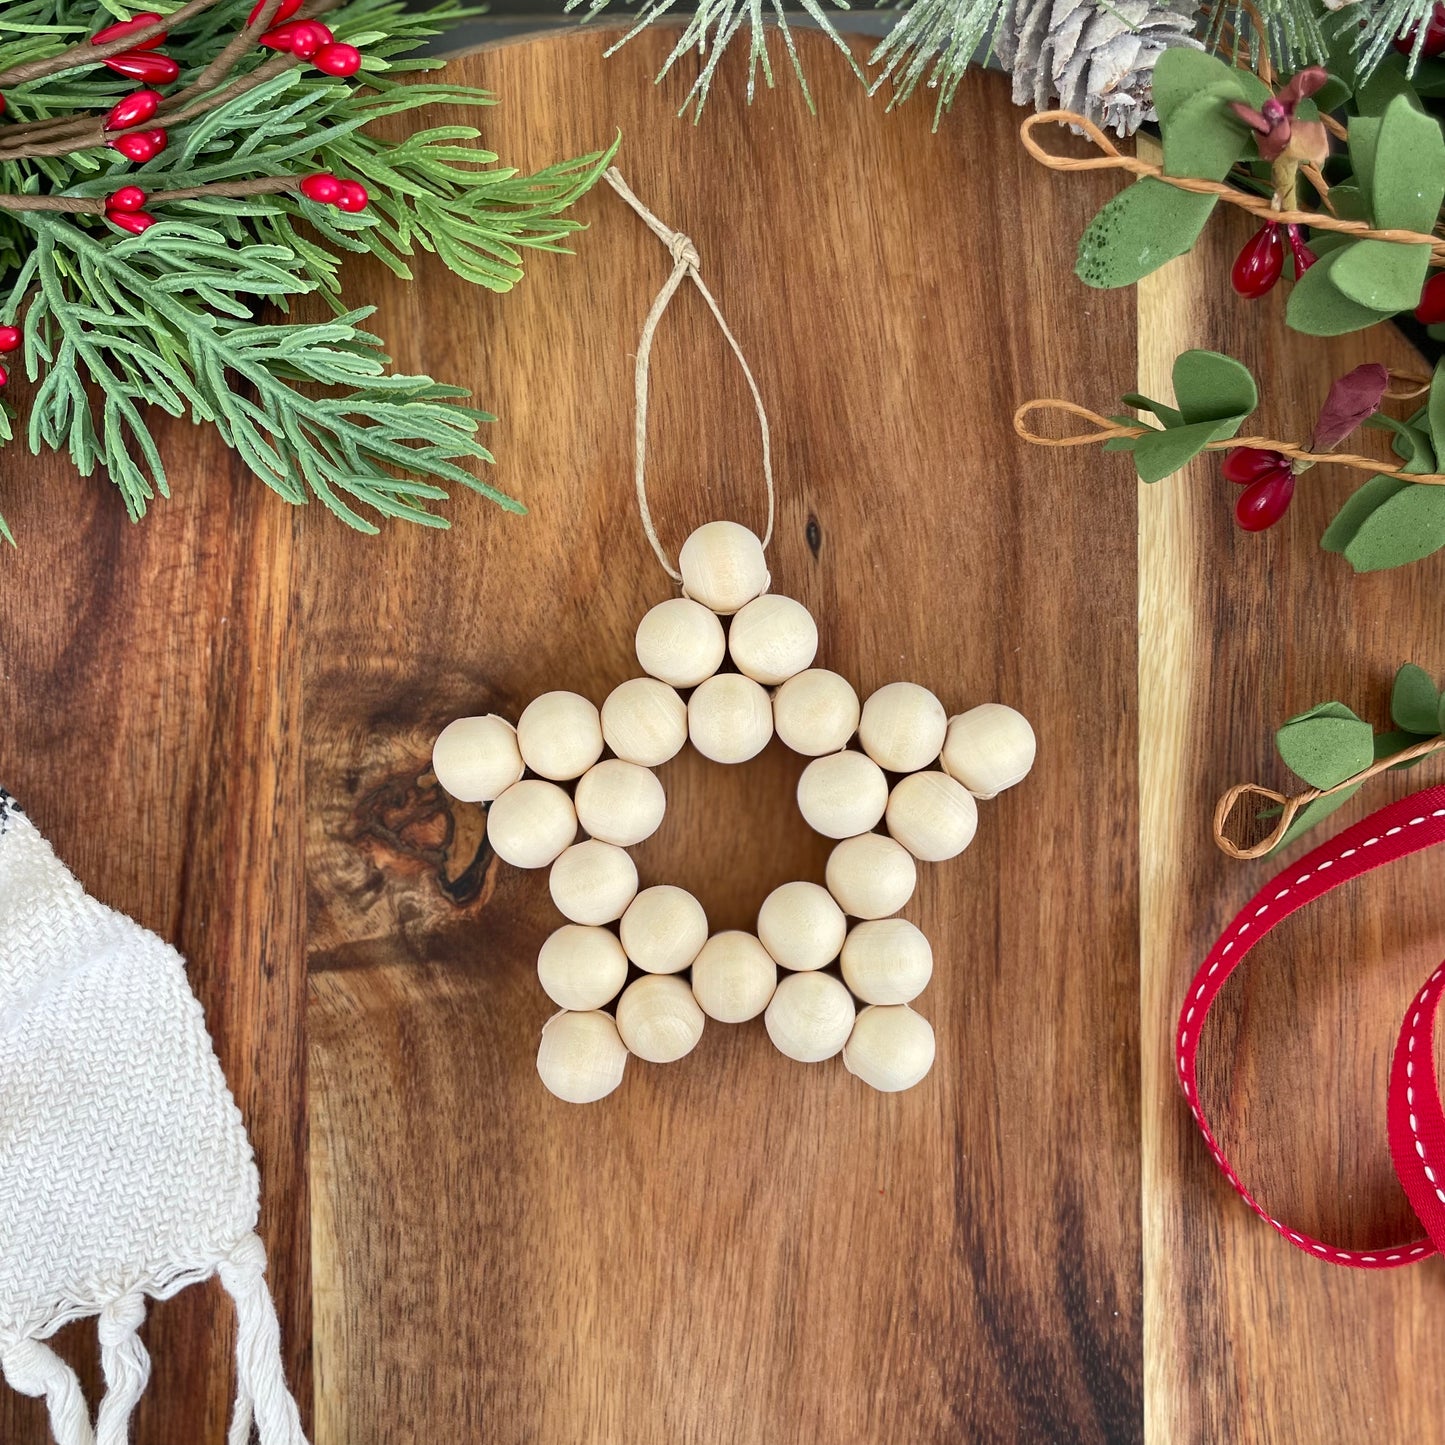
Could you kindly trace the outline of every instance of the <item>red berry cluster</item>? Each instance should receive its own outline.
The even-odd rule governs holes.
[[[278,23],[259,38],[263,46],[288,52],[307,60],[323,72],[337,77],[348,77],[357,73],[361,65],[361,54],[357,48],[348,44],[336,42],[330,29],[316,20],[290,20],[301,7],[302,0],[282,0],[273,19]],[[251,12],[250,23],[254,23],[259,16],[264,4],[262,0]]]
[[[1422,48],[1423,56],[1436,57],[1445,52],[1445,4],[1436,3],[1427,23]],[[1393,42],[1395,49],[1406,55],[1413,55],[1418,31],[1418,24],[1412,26],[1403,34],[1395,38]]]
[[[1245,488],[1235,508],[1236,521],[1243,530],[1254,532],[1265,530],[1280,520],[1288,509],[1294,493],[1296,476],[1290,458],[1278,451],[1249,447],[1237,447],[1229,450],[1222,465],[1222,472],[1227,480]]]
[[[1241,250],[1233,263],[1231,281],[1236,292],[1247,299],[1257,299],[1268,293],[1282,277],[1284,265],[1284,244],[1287,239],[1293,260],[1296,280],[1318,259],[1305,242],[1299,225],[1272,223],[1264,224]]]
[[[329,173],[317,173],[303,177],[298,188],[302,195],[311,200],[353,213],[363,210],[369,202],[368,192],[359,182],[340,179]]]
[[[106,219],[118,228],[138,235],[155,223],[155,217],[143,210],[147,194],[137,185],[127,185],[112,193],[106,204]]]
[[[22,340],[22,334],[17,327],[9,325],[0,325],[0,354],[11,354],[20,347]],[[4,365],[0,363],[0,388],[8,384],[9,376],[8,371]]]
[[[139,132],[131,128],[144,124],[156,114],[162,98],[158,91],[149,87],[171,83],[179,76],[179,65],[157,48],[168,38],[164,31],[137,42],[135,48],[104,58],[103,64],[115,72],[143,82],[147,86],[118,102],[107,115],[103,124],[106,131],[123,130],[127,132],[107,143],[131,161],[144,164],[166,148],[168,137],[163,127]],[[122,39],[162,19],[157,12],[141,12],[131,19],[103,28],[91,37],[91,44],[100,45]]]

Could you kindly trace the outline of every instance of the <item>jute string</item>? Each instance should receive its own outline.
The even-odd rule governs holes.
[[[616,167],[609,168],[603,176],[665,246],[673,259],[673,270],[658,293],[646,317],[640,337],[635,367],[635,488],[642,525],[651,546],[667,574],[680,583],[682,575],[670,561],[657,534],[648,503],[646,485],[647,416],[652,342],[663,314],[685,279],[690,279],[703,297],[743,371],[757,411],[762,441],[762,460],[767,508],[763,547],[769,545],[774,527],[775,491],[772,470],[769,426],[759,389],[741,348],[725,320],[719,306],[699,274],[700,258],[691,239],[669,227],[645,206],[626,183]]]

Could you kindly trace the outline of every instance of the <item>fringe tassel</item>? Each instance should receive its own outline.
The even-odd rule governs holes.
[[[44,1343],[30,1338],[6,1345],[0,1352],[0,1367],[11,1386],[20,1393],[32,1397],[45,1399],[49,1413],[52,1432],[58,1445],[95,1445],[92,1427],[78,1377],[70,1367]]]
[[[127,1296],[107,1307],[99,1317],[98,1332],[101,1350],[101,1363],[106,1385],[96,1421],[95,1445],[128,1445],[131,1416],[150,1379],[151,1360],[137,1333],[146,1317],[145,1299],[139,1293]]]
[[[282,1360],[279,1323],[264,1278],[266,1255],[260,1238],[253,1234],[242,1240],[218,1269],[221,1282],[235,1302],[238,1326],[236,1357],[237,1385],[235,1408],[228,1437],[228,1445],[250,1445],[253,1419],[262,1445],[307,1445],[296,1405],[287,1388]]]

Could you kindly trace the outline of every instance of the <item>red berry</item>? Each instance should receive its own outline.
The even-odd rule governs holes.
[[[289,19],[301,8],[302,0],[281,0],[281,4],[277,8],[271,19],[271,25],[275,26]],[[248,16],[248,26],[256,23],[265,7],[265,0],[259,0]]]
[[[1289,506],[1295,487],[1295,474],[1287,467],[1273,470],[1247,487],[1236,504],[1235,513],[1238,525],[1246,531],[1255,532],[1265,530],[1279,521]]]
[[[115,23],[95,33],[91,38],[92,45],[105,44],[125,38],[162,19],[157,12],[140,12],[129,20]],[[167,38],[167,33],[163,31],[136,43],[134,50],[149,51],[158,48]]]
[[[361,67],[361,53],[356,47],[342,43],[333,42],[323,45],[311,58],[313,63],[317,68],[330,75],[341,77],[348,77],[355,74]]]
[[[104,65],[117,73],[147,84],[167,84],[175,80],[179,74],[179,66],[175,60],[164,54],[133,50],[108,57],[103,60]]]
[[[319,21],[311,20],[292,22],[294,29],[289,47],[292,53],[303,59],[311,59],[324,47],[332,43],[334,37],[330,29]]]
[[[131,161],[143,164],[162,152],[167,147],[168,139],[165,129],[158,128],[145,131],[129,131],[107,143]]]
[[[299,189],[302,195],[315,202],[330,205],[338,204],[343,193],[344,183],[330,173],[316,173],[304,177],[299,184]]]
[[[1295,270],[1296,281],[1319,259],[1303,239],[1300,226],[1293,224],[1286,226],[1286,232]]]
[[[0,354],[8,354],[17,350],[22,343],[22,333],[18,327],[11,325],[0,325]]]
[[[140,210],[145,205],[146,193],[137,185],[126,185],[113,192],[107,201],[107,209],[128,212]]]
[[[1248,299],[1258,299],[1270,291],[1279,280],[1283,270],[1284,248],[1278,223],[1267,223],[1243,247],[1233,265],[1231,275],[1232,285],[1238,294]]]
[[[9,377],[7,369],[2,365],[0,365],[0,388],[8,384]]]
[[[1416,320],[1425,325],[1434,325],[1445,323],[1445,271],[1436,270],[1427,280],[1422,291],[1420,301],[1414,313]]]
[[[1259,480],[1270,472],[1279,470],[1281,466],[1288,467],[1289,461],[1278,452],[1273,450],[1241,446],[1230,449],[1227,453],[1221,468],[1222,474],[1228,481],[1240,485],[1246,485]]]
[[[307,24],[303,21],[291,21],[263,32],[257,42],[264,47],[285,51],[292,51],[295,33]]]
[[[155,217],[144,211],[127,211],[107,210],[105,219],[120,229],[138,235],[142,233],[155,223]]]
[[[360,183],[353,181],[342,181],[340,195],[334,204],[344,212],[355,213],[364,210],[368,204],[369,198],[367,191]]]
[[[120,130],[144,123],[155,115],[162,98],[158,92],[152,89],[142,89],[118,102],[107,115],[102,126],[106,130]]]
[[[0,115],[4,115],[6,108],[6,103],[4,95],[0,93]]]

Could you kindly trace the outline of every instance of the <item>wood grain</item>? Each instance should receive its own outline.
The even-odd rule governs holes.
[[[659,34],[605,63],[602,35],[587,33],[474,56],[462,72],[504,98],[486,124],[489,145],[529,167],[624,136],[619,166],[651,208],[688,234],[757,376],[776,428],[780,514],[770,558],[776,589],[801,598],[821,621],[823,660],[867,690],[902,676],[934,686],[952,708],[1001,697],[1033,717],[1044,746],[1029,784],[986,807],[977,844],[956,862],[927,869],[909,913],[936,941],[937,981],[920,1003],[939,1034],[939,1065],[917,1091],[883,1098],[832,1065],[800,1067],[772,1052],[761,1025],[709,1028],[694,1055],[668,1068],[633,1063],[618,1094],[584,1111],[551,1100],[533,1074],[538,1031],[551,1010],[535,979],[536,948],[556,922],[544,881],[487,857],[471,810],[447,810],[425,777],[430,738],[454,714],[495,709],[511,716],[548,687],[601,697],[632,672],[635,622],[672,589],[648,551],[631,499],[632,352],[667,254],[610,192],[588,198],[575,258],[540,258],[520,292],[496,301],[429,268],[405,291],[363,274],[402,365],[463,372],[498,414],[496,478],[533,509],[521,520],[466,500],[449,538],[396,529],[368,544],[321,523],[307,529],[304,572],[312,1083],[320,1442],[400,1442],[442,1432],[492,1442],[907,1442],[1138,1439],[1141,1419],[1134,774],[1134,555],[1132,490],[1078,486],[1065,459],[1021,451],[1008,420],[1023,386],[1059,386],[1102,333],[1121,372],[1133,372],[1132,297],[1082,295],[1040,264],[1103,197],[1101,187],[1060,188],[1021,155],[1000,77],[974,76],[936,137],[927,105],[885,116],[818,37],[801,36],[820,116],[786,86],[745,115],[739,96],[716,95],[700,128],[674,121],[686,77],[646,87],[672,40]],[[775,747],[744,770],[681,759],[664,769],[670,817],[638,857],[644,880],[695,888],[717,926],[747,925],[775,882],[821,875],[824,852],[790,802],[800,764]],[[685,293],[664,319],[654,354],[651,453],[654,511],[669,547],[713,516],[761,522],[757,436],[742,379],[697,297]]]

